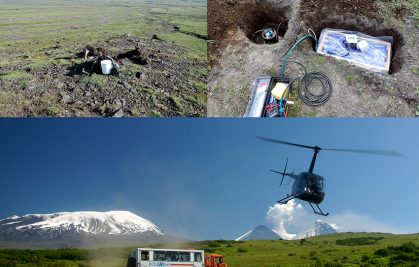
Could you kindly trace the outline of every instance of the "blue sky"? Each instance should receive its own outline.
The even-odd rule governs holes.
[[[218,119],[140,119],[118,120],[72,119],[42,119],[4,120],[0,121],[1,170],[0,191],[0,218],[31,213],[45,213],[88,210],[102,211],[115,210],[129,210],[150,220],[168,232],[193,239],[233,239],[259,224],[266,224],[274,228],[278,228],[278,221],[285,219],[285,225],[288,233],[296,233],[318,218],[336,224],[340,231],[384,231],[400,233],[419,232],[419,121],[412,119],[298,119],[284,120]],[[327,219],[312,214],[309,206],[299,200],[293,203],[293,216],[285,218],[268,216],[267,212],[291,188],[278,188],[280,177],[267,171],[272,168],[281,170],[289,157],[289,168],[299,172],[308,169],[312,153],[308,150],[263,142],[254,136],[262,136],[324,147],[342,148],[389,149],[405,154],[408,158],[396,158],[321,151],[314,171],[326,178],[326,196],[321,208],[331,214]]]

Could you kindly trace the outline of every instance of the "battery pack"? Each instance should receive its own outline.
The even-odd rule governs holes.
[[[287,98],[287,92],[291,90],[290,85],[290,80],[286,78],[272,77],[258,77],[254,81],[250,99],[244,117],[281,117],[283,113],[282,111],[286,105]]]

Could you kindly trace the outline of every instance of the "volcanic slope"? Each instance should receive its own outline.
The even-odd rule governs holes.
[[[18,247],[77,247],[125,244],[123,245],[145,243],[161,241],[170,242],[173,238],[148,220],[127,211],[113,211],[105,212],[81,211],[79,212],[61,212],[50,214],[30,214],[22,216],[12,216],[0,221],[0,243],[2,246],[15,245]]]

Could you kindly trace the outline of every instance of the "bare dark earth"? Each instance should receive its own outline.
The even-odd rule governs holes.
[[[186,116],[201,116],[205,111],[205,106],[195,101],[189,101],[180,102],[183,96],[201,94],[205,93],[189,81],[189,70],[195,68],[206,68],[206,61],[175,59],[174,56],[179,52],[187,49],[158,40],[139,40],[134,37],[122,37],[108,40],[107,45],[121,48],[121,53],[114,56],[115,60],[120,55],[134,51],[136,46],[144,46],[148,54],[137,56],[133,54],[120,59],[121,71],[119,76],[106,76],[98,74],[89,74],[94,59],[70,65],[54,65],[39,69],[17,65],[1,68],[0,75],[19,70],[33,78],[24,82],[20,79],[9,81],[0,80],[0,87],[17,92],[27,99],[41,99],[47,96],[57,99],[59,105],[66,105],[61,114],[56,114],[48,107],[32,104],[25,106],[25,115],[30,116],[115,116],[143,116],[152,115],[169,117],[181,115]],[[84,48],[80,48],[68,51],[70,56],[65,59],[80,62],[78,52]],[[45,54],[56,59],[61,55],[55,53],[56,47],[45,48]],[[206,83],[206,75],[200,75],[196,77],[197,82]],[[130,66],[137,65],[137,71],[132,71]]]
[[[407,1],[401,3],[393,1],[324,0],[318,1],[258,0],[241,1],[231,0],[226,1],[210,0],[208,4],[209,13],[208,17],[210,46],[209,50],[212,69],[209,80],[208,116],[242,116],[245,111],[253,81],[256,77],[278,75],[281,57],[297,39],[307,33],[307,29],[312,29],[319,36],[322,29],[329,27],[350,30],[356,30],[373,36],[392,35],[394,40],[391,74],[374,73],[338,60],[317,55],[309,42],[304,43],[292,54],[292,59],[304,64],[309,71],[322,71],[331,79],[334,89],[332,97],[325,105],[317,107],[307,106],[295,97],[296,103],[292,111],[292,116],[329,117],[410,117],[416,115],[419,96],[419,73],[417,64],[419,43],[418,35],[417,4],[414,13],[414,3]],[[252,36],[255,31],[265,27],[272,23],[278,24],[282,22],[279,32],[280,38],[278,44],[268,45],[262,44]],[[288,65],[286,75],[293,77],[301,75],[301,70],[298,66]]]

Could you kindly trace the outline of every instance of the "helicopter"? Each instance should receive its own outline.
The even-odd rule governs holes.
[[[406,157],[399,152],[388,150],[377,150],[355,149],[345,149],[323,148],[316,146],[310,146],[287,142],[279,140],[261,137],[256,137],[262,140],[273,143],[294,146],[313,150],[314,152],[308,172],[302,172],[299,174],[294,174],[294,171],[287,173],[288,158],[283,171],[269,170],[272,172],[282,175],[280,186],[284,185],[283,182],[285,175],[295,180],[292,187],[292,193],[276,202],[282,204],[286,204],[291,200],[296,198],[308,202],[315,214],[326,216],[330,215],[322,211],[319,205],[324,200],[325,192],[323,191],[325,180],[322,176],[314,173],[314,168],[318,153],[322,150],[325,151],[330,151],[345,152],[367,154],[388,156],[397,157]]]

